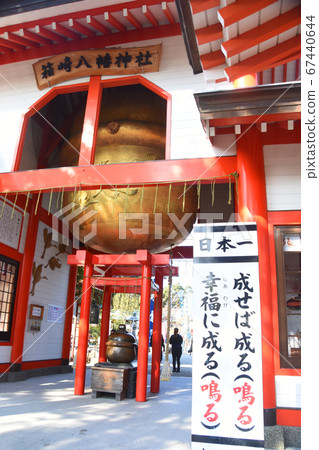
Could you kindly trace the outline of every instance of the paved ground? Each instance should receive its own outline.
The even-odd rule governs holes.
[[[74,396],[74,373],[52,375],[27,379],[23,381],[12,383],[0,383],[0,450],[35,450],[49,448],[56,450],[71,448],[75,450],[107,449],[120,450],[191,450],[191,429],[192,357],[188,354],[183,354],[181,361],[181,372],[172,374],[170,381],[161,381],[160,394],[150,394],[149,390],[150,377],[148,377],[148,400],[140,404],[133,399],[116,401],[113,396],[101,397],[93,399],[91,395],[91,370],[88,366],[86,380],[86,392],[84,396]],[[283,450],[284,446],[277,442],[270,447],[279,450]],[[286,447],[287,450],[301,450],[297,447]],[[268,429],[268,433],[274,436],[275,431]]]
[[[0,449],[36,450],[45,448],[60,449],[72,448],[73,450],[92,449],[124,449],[182,450],[190,449],[191,411],[191,357],[187,354],[182,357],[181,373],[172,374],[171,381],[161,383],[161,394],[150,394],[148,389],[148,401],[140,404],[133,399],[126,399],[120,402],[108,397],[92,399],[90,386],[91,378],[91,371],[88,367],[86,381],[86,394],[82,396],[73,396],[74,374],[62,374],[33,378],[14,383],[0,383]]]

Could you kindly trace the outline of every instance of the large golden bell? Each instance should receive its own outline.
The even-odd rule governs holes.
[[[81,223],[78,238],[88,246],[105,253],[131,253],[139,249],[146,249],[153,253],[162,252],[181,243],[191,230],[196,217],[197,201],[197,194],[194,186],[185,190],[183,185],[167,185],[137,187],[131,186],[118,188],[114,186],[106,189],[94,190],[84,190],[83,186],[77,194],[69,193],[64,194],[64,207],[73,201],[81,207],[81,211],[70,224],[70,229],[74,231],[73,224],[75,220]],[[154,93],[139,85],[103,90],[100,117],[96,145],[94,164],[111,164],[165,159],[166,115],[166,102]],[[62,147],[60,154],[61,165],[68,166],[78,164],[78,154],[73,148],[79,149],[80,145],[83,113],[74,122],[69,140],[71,146],[67,144]],[[130,169],[134,172],[134,163]]]

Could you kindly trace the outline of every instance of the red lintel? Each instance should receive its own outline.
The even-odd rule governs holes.
[[[99,189],[101,185],[109,187],[148,183],[176,183],[188,180],[203,180],[215,177],[224,177],[237,171],[236,156],[221,157],[175,160],[141,162],[104,165],[67,167],[3,173],[0,178],[0,192],[4,193],[11,192],[34,191],[49,192],[52,188],[58,191],[61,187],[72,190],[76,186]]]
[[[141,286],[142,278],[129,278],[125,277],[121,278],[107,277],[91,277],[91,283],[95,286],[110,286],[114,287],[133,286]]]

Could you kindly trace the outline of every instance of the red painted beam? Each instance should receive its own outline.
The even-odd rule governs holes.
[[[216,127],[221,126],[225,126],[241,124],[248,124],[265,122],[269,122],[282,121],[283,119],[288,120],[300,120],[301,114],[301,109],[300,111],[287,113],[286,112],[273,114],[268,114],[247,116],[233,117],[229,117],[214,119],[210,119],[210,125]]]
[[[104,19],[108,22],[115,28],[119,31],[124,32],[126,32],[127,31],[124,25],[118,20],[108,12],[105,12],[104,17]]]
[[[85,19],[87,15],[94,17],[103,15],[106,11],[106,9],[109,14],[119,12],[126,8],[133,9],[142,8],[145,3],[145,0],[134,0],[136,1],[125,2],[112,5],[108,6],[104,6],[97,8],[92,8],[82,11],[76,11],[72,12],[72,19]],[[8,26],[0,27],[0,35],[6,32],[15,32],[20,30],[21,28],[31,30],[38,26],[51,26],[52,22],[60,23],[67,22],[71,18],[69,13],[60,15],[48,17],[42,19],[38,19],[26,22],[14,24]],[[160,5],[160,0],[147,0],[147,6]],[[168,3],[174,3],[172,0]],[[214,0],[207,0],[210,1],[216,1]]]
[[[91,30],[77,21],[73,19],[69,19],[69,26],[84,35],[88,37],[95,37],[96,33]]]
[[[14,42],[12,42],[6,39],[0,38],[0,44],[5,47],[7,47],[11,49],[18,50],[23,50],[25,49],[25,45],[22,45],[18,43]]]
[[[136,29],[141,30],[143,28],[139,21],[138,21],[128,9],[124,9],[123,11],[123,15],[125,19],[131,23]]]
[[[131,42],[144,41],[180,35],[181,33],[181,29],[179,23],[172,25],[162,25],[158,27],[153,27],[143,28],[143,30],[131,30],[124,33],[112,33],[106,37],[101,35],[93,38],[82,38],[82,40],[78,34],[78,39],[68,41],[63,44],[57,44],[40,47],[37,49],[33,49],[19,50],[2,55],[0,55],[0,64],[6,64],[33,59],[38,59],[63,53],[68,52],[93,48],[104,48],[107,41],[107,46],[114,46]]]
[[[170,10],[168,4],[167,6],[167,2],[162,2],[162,9],[164,14],[171,24],[174,24],[175,22],[175,20]]]
[[[145,16],[154,27],[157,27],[159,25],[157,20],[152,13],[147,5],[143,5],[142,10],[142,11]]]
[[[257,45],[290,29],[300,24],[301,20],[301,15],[300,6],[299,6],[258,26],[234,38],[222,43],[221,48],[227,58],[231,57]]]
[[[0,52],[5,53],[5,54],[12,53],[13,50],[7,47],[5,47],[1,45],[0,46]]]
[[[52,26],[53,30],[55,30],[63,36],[67,37],[71,39],[76,40],[80,38],[81,36],[77,33],[62,25],[60,23],[52,22]]]
[[[225,7],[218,10],[218,18],[224,28],[230,25],[255,13],[277,1],[278,0],[253,0],[255,1],[247,0],[237,0],[237,1]]]
[[[203,180],[218,177],[222,178],[236,171],[236,156],[223,157],[159,161],[154,161],[105,165],[91,165],[75,167],[67,167],[51,169],[44,169],[16,172],[2,173],[0,179],[0,193],[30,191],[50,192],[52,188],[57,191],[62,187],[71,190],[76,186],[98,189],[102,185],[106,187],[117,186],[125,186],[135,184],[151,183],[153,184],[182,182],[186,180]]]
[[[229,81],[231,82],[247,74],[253,73],[264,70],[278,61],[290,56],[295,53],[298,53],[301,49],[301,42],[300,35],[298,35],[281,43],[252,57],[245,59],[245,60],[225,69],[225,73]]]
[[[46,38],[42,32],[44,30],[41,26],[36,29],[36,33],[31,32],[28,30],[22,30],[23,36],[24,36],[30,40],[31,40],[43,45],[48,46],[52,45],[52,40]],[[40,34],[41,31],[41,36]]]
[[[226,63],[224,54],[221,50],[218,50],[199,56],[204,70],[221,65]]]
[[[222,39],[223,37],[222,27],[220,23],[217,23],[206,27],[195,30],[196,35],[198,43],[198,45],[202,45],[219,39]]]
[[[209,9],[214,8],[220,6],[220,0],[190,0],[190,2],[193,13],[194,14],[205,11]]]
[[[21,36],[18,36],[13,33],[9,32],[8,32],[4,35],[6,35],[6,39],[12,42],[20,44],[25,47],[33,48],[37,48],[39,45],[39,44],[25,38]]]
[[[36,33],[38,33],[51,41],[60,43],[65,44],[66,40],[67,39],[57,33],[54,32],[43,27],[39,26],[40,27],[36,27]]]
[[[100,22],[90,15],[89,14],[86,18],[88,24],[95,28],[97,30],[101,32],[106,35],[108,35],[111,33],[109,29],[104,25],[100,23]]]
[[[101,99],[102,93],[101,81],[101,77],[97,76],[92,76],[89,87],[85,113],[83,130],[82,135],[80,150],[79,161],[79,165],[93,164],[94,158],[95,146],[96,140],[98,127],[98,123],[100,108]]]
[[[92,277],[91,280],[90,278],[91,282],[94,286],[102,286],[119,287],[128,286],[132,287],[137,286],[141,286],[141,278],[130,278],[124,277],[120,278],[108,277]]]

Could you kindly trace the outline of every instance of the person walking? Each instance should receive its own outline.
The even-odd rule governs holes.
[[[182,336],[178,333],[178,328],[174,328],[174,333],[170,338],[169,344],[170,343],[172,347],[173,368],[173,372],[180,372],[180,360],[182,353],[182,346],[183,340]]]

